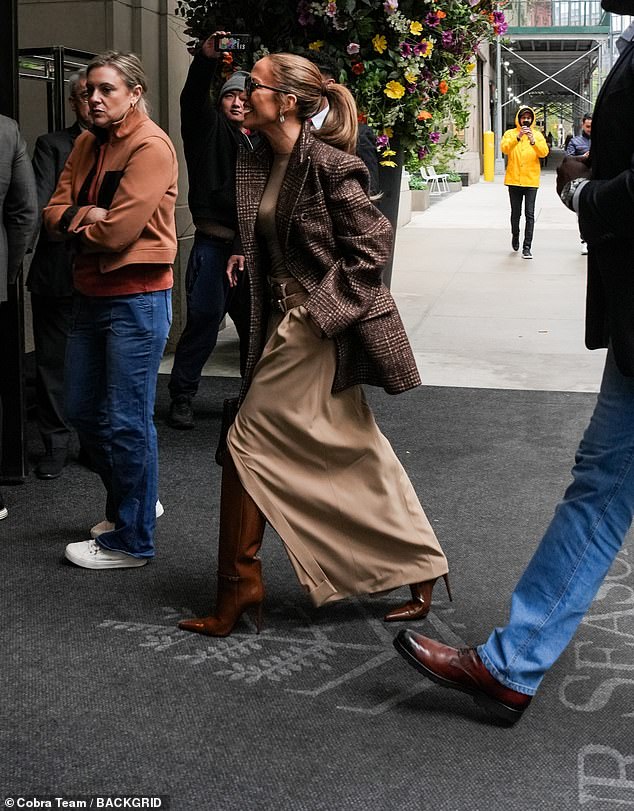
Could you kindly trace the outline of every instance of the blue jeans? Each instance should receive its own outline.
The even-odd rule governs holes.
[[[173,367],[168,385],[172,400],[179,396],[194,397],[198,389],[203,367],[215,347],[221,322],[229,311],[240,333],[242,328],[238,304],[239,288],[230,288],[226,274],[227,262],[234,249],[231,243],[196,232],[194,243],[188,262],[186,275],[187,313],[186,325],[176,348]]]
[[[68,421],[77,429],[81,442],[107,489],[106,518],[115,523],[115,530],[100,535],[98,543],[105,548],[120,551],[136,557],[154,557],[153,540],[158,483],[158,447],[153,415],[159,366],[171,323],[171,290],[111,297],[88,297],[78,294],[74,297],[72,325],[66,352],[66,408]]]
[[[607,357],[602,382],[595,409],[576,455],[572,484],[568,487],[540,544],[513,592],[508,626],[494,630],[485,644],[477,648],[482,661],[495,678],[512,689],[530,695],[535,693],[543,677],[569,643],[621,547],[631,524],[634,513],[634,378],[626,377],[618,371],[610,348]]]

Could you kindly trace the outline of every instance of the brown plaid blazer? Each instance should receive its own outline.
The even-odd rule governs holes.
[[[366,168],[359,159],[323,143],[314,137],[306,123],[292,153],[280,192],[276,214],[278,236],[289,274],[298,280],[310,294],[304,305],[325,335],[336,342],[337,368],[332,388],[333,394],[359,383],[377,385],[394,394],[413,388],[421,383],[411,348],[393,298],[381,280],[381,271],[390,255],[393,237],[391,225],[368,198],[369,177]],[[264,139],[255,152],[240,148],[236,174],[238,218],[250,304],[250,333],[242,395],[246,393],[256,364],[263,350],[269,309],[266,258],[266,251],[261,251],[255,232],[255,223],[261,198],[268,179],[272,158],[269,144]]]

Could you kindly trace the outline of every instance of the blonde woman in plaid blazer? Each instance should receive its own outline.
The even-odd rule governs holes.
[[[229,432],[224,460],[221,504],[217,606],[214,616],[180,622],[180,628],[213,636],[229,635],[243,612],[253,612],[259,630],[264,590],[258,553],[266,520],[279,533],[300,582],[316,606],[354,595],[382,592],[410,584],[412,599],[387,615],[386,621],[420,619],[428,614],[435,580],[447,577],[448,563],[403,468],[375,422],[360,383],[379,385],[392,394],[420,385],[415,361],[394,301],[381,280],[381,271],[391,252],[392,228],[368,198],[369,178],[363,163],[353,155],[356,141],[356,108],[349,92],[340,84],[324,84],[316,66],[299,56],[278,53],[258,61],[246,81],[245,124],[265,136],[256,152],[239,154],[237,173],[238,216],[244,256],[231,257],[228,272],[232,282],[244,271],[250,295],[250,340],[239,411]],[[320,108],[323,95],[329,104],[328,127],[313,132],[309,118]]]

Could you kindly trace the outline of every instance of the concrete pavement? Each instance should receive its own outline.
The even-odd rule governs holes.
[[[556,195],[554,171],[543,172],[536,205],[536,222],[532,260],[525,260],[511,250],[508,193],[500,175],[492,184],[483,181],[437,199],[427,211],[415,214],[411,222],[397,231],[392,290],[402,315],[425,385],[565,391],[598,391],[605,352],[586,350],[583,342],[586,257],[581,255],[576,217],[563,206]],[[229,321],[204,374],[229,376],[238,375],[237,336]],[[170,370],[172,358],[163,361],[162,371]]]
[[[493,388],[582,391],[597,391],[605,354],[584,349],[584,318],[587,257],[581,255],[576,216],[562,205],[555,192],[555,172],[543,172],[536,205],[536,220],[532,260],[525,260],[511,249],[508,192],[499,176],[494,183],[480,182],[443,198],[398,230],[392,288],[402,314],[425,384]]]

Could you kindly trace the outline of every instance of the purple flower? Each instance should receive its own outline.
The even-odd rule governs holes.
[[[299,0],[297,7],[298,19],[299,24],[304,27],[314,24],[315,18],[311,11],[310,3],[306,0]]]
[[[399,48],[400,46],[401,53],[403,57],[407,57],[411,56],[412,52],[412,49],[410,45],[406,42],[401,42]]]
[[[352,42],[351,41],[346,48],[347,53],[350,55],[354,55],[359,53],[360,49],[360,47],[358,43]]]
[[[383,4],[384,9],[386,14],[390,15],[397,11],[398,7],[398,0],[386,0]]]
[[[388,146],[389,142],[388,136],[386,135],[380,135],[376,137],[376,143],[378,148],[382,149]]]
[[[431,12],[427,14],[425,20],[426,24],[431,27],[435,27],[439,25],[440,19],[436,13]]]
[[[456,64],[452,64],[454,65],[449,66],[448,70],[449,74],[451,77],[455,77],[460,71],[460,66]]]
[[[408,84],[406,87],[407,92],[411,94],[415,93],[417,88],[416,84]]]
[[[496,24],[504,23],[505,21],[505,17],[503,12],[499,11],[494,11],[492,14],[493,23]]]
[[[446,30],[441,33],[442,44],[443,48],[448,48],[453,42],[453,30]]]
[[[429,154],[429,150],[425,147],[420,147],[417,152],[418,158],[422,160]]]
[[[434,131],[429,134],[429,138],[432,143],[436,144],[439,142],[440,138],[440,132],[436,131]]]

